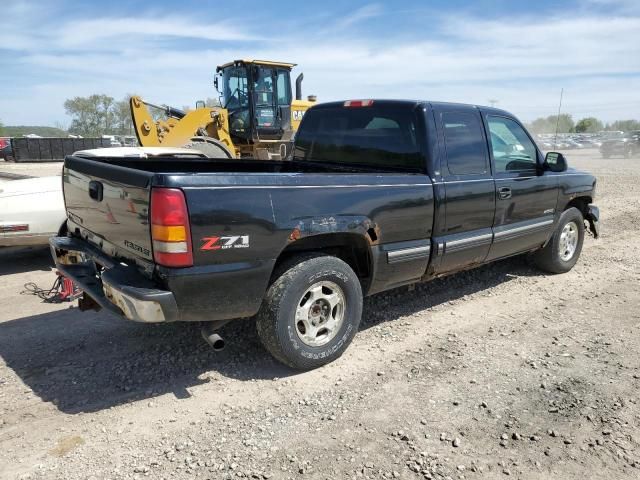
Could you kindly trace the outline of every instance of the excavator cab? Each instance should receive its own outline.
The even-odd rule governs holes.
[[[229,113],[229,134],[241,143],[258,143],[265,140],[280,140],[289,141],[292,135],[291,116],[292,94],[291,90],[290,73],[295,64],[253,60],[237,60],[221,66],[217,68],[216,87],[221,95],[221,104]]]
[[[294,132],[298,129],[306,110],[315,103],[315,95],[303,101],[301,92],[302,72],[296,79],[295,99],[292,98],[290,75],[295,64],[260,60],[236,60],[217,67],[214,83],[221,97],[221,107],[207,107],[202,102],[197,104],[195,109],[182,110],[164,105],[154,105],[137,96],[130,97],[130,106],[133,125],[140,145],[144,147],[154,147],[161,146],[194,148],[212,158],[252,158],[270,160],[284,160],[290,155]],[[163,114],[153,116],[148,107]]]

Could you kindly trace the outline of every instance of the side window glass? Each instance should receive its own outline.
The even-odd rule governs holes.
[[[485,174],[488,170],[486,151],[486,146],[482,133],[482,127],[479,117],[473,113],[459,112],[444,112],[441,117],[444,129],[445,145],[448,171],[450,175],[478,175]]]
[[[278,70],[277,77],[277,85],[278,105],[283,106],[291,104],[291,95],[289,77],[289,71]]]
[[[490,134],[490,141],[495,164],[496,173],[500,173],[535,170],[537,161],[537,152],[535,146],[521,126],[509,118],[492,116],[488,116],[488,122]]]

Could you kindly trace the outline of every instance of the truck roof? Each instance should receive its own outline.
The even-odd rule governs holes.
[[[514,116],[506,111],[498,108],[479,105],[459,103],[455,102],[447,102],[423,100],[401,99],[373,99],[354,99],[320,103],[312,107],[313,109],[324,108],[328,108],[340,106],[344,106],[346,102],[371,101],[376,105],[399,106],[416,107],[414,106],[429,104],[435,107],[444,108],[450,107],[453,108],[465,107],[478,109],[481,108],[485,111],[496,114],[503,115]]]

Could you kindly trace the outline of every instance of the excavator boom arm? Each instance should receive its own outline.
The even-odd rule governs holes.
[[[140,145],[145,147],[154,146],[183,146],[190,142],[193,137],[200,136],[205,136],[221,141],[231,152],[235,150],[228,130],[227,111],[221,108],[198,108],[184,112],[176,108],[164,106],[160,107],[146,102],[136,95],[130,98],[131,118]],[[148,106],[164,110],[167,119],[155,120],[149,111]]]

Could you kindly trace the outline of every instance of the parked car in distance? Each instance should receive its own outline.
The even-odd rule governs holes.
[[[630,133],[621,134],[613,138],[609,138],[603,141],[600,147],[600,151],[603,158],[608,158],[614,156],[621,156],[628,158],[640,154],[640,132],[628,132]]]
[[[59,234],[66,220],[66,216],[61,186],[62,180],[60,176],[43,177],[13,180],[0,183],[0,247],[13,246],[47,245],[49,237]]]
[[[7,161],[13,161],[13,153],[11,141],[11,138],[7,137],[0,137],[0,159]]]
[[[103,308],[137,322],[210,321],[204,333],[210,344],[220,347],[222,340],[214,330],[234,318],[256,317],[259,338],[276,359],[294,368],[310,369],[333,361],[345,351],[357,332],[366,295],[443,276],[516,254],[529,254],[537,266],[548,273],[568,272],[578,260],[587,228],[597,237],[599,211],[593,204],[597,180],[588,173],[568,169],[564,155],[552,152],[543,155],[521,123],[508,112],[492,108],[436,102],[358,100],[318,104],[306,112],[296,136],[290,161],[161,157],[153,160],[119,157],[110,149],[81,152],[65,159],[63,185],[68,216],[68,234],[50,239],[57,268],[86,292],[80,303],[82,309]]]
[[[584,138],[579,140],[579,141],[582,146],[582,148],[599,148],[601,145],[601,143],[591,139]]]
[[[569,146],[570,149],[580,149],[584,148],[584,147],[583,143],[580,142],[573,139],[567,139],[566,142]]]

